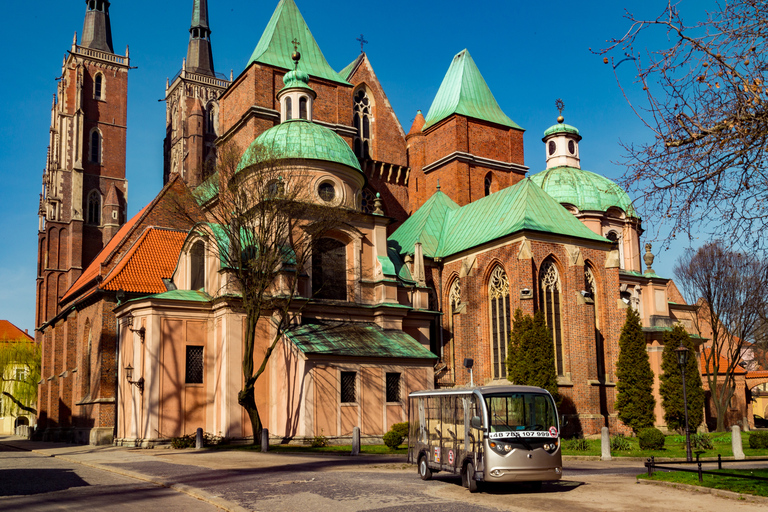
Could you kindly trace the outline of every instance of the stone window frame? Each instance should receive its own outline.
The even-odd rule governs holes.
[[[101,194],[97,188],[88,193],[86,204],[86,224],[96,226],[101,226],[102,222],[102,214],[103,202]]]
[[[374,112],[375,108],[375,103],[373,100],[368,87],[363,84],[356,89],[353,93],[353,120],[352,124],[355,128],[357,132],[353,141],[353,151],[360,160],[371,159],[371,145],[373,138],[373,128],[375,120]],[[367,138],[365,133],[366,125],[366,120],[367,122]],[[361,92],[363,96],[358,99]]]
[[[89,133],[89,147],[88,156],[90,164],[103,165],[103,135],[98,127],[93,127]]]
[[[188,253],[189,282],[189,290],[206,290],[206,251],[205,242],[202,240],[196,240],[191,245]],[[201,286],[196,288],[194,285],[199,279]],[[194,276],[197,272],[199,276]],[[200,260],[196,261],[197,257]],[[199,268],[194,268],[199,265]]]
[[[205,383],[205,347],[202,345],[186,345],[185,364],[185,377],[184,381],[185,385],[201,385]],[[199,362],[199,379],[198,376],[196,367],[190,365],[190,363],[197,365]],[[190,359],[191,354],[195,359]]]
[[[607,359],[605,340],[602,334],[600,316],[600,308],[602,305],[598,295],[599,286],[596,268],[590,261],[585,261],[584,269],[585,285],[585,291],[591,293],[593,302],[593,314],[595,334],[595,360],[598,380],[605,380],[607,372]]]
[[[544,313],[547,325],[552,333],[555,355],[556,372],[559,377],[564,377],[567,373],[563,334],[563,295],[562,273],[554,258],[549,257],[540,265],[538,280],[538,286],[540,293],[540,307]]]
[[[93,86],[93,98],[98,101],[106,101],[106,77],[104,73],[99,71],[94,75]]]
[[[501,264],[496,263],[489,274],[487,282],[487,296],[490,348],[490,361],[492,368],[492,379],[506,379],[507,375],[506,369],[507,347],[512,324],[511,313],[510,290],[509,277]],[[497,314],[501,308],[501,315]]]
[[[359,388],[358,383],[359,375],[359,371],[351,371],[339,370],[339,401],[341,405],[355,405],[359,403]]]
[[[216,101],[210,101],[207,105],[205,109],[205,134],[208,135],[218,136],[218,129],[219,109]]]

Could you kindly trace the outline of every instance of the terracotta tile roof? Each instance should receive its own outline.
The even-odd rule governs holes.
[[[187,236],[187,232],[153,227],[146,230],[123,257],[118,264],[103,280],[101,287],[106,290],[123,290],[132,292],[149,293],[155,294],[165,292],[166,288],[162,279],[171,277],[176,267],[182,246]]]
[[[768,371],[763,370],[760,370],[756,371],[748,371],[746,377],[749,378],[763,378],[768,377]]]
[[[700,366],[702,374],[708,374],[713,372],[711,364],[709,368],[711,369],[707,370],[706,365],[707,358],[709,353],[711,349],[707,348],[702,348],[702,355],[700,359]],[[720,374],[724,374],[728,366],[728,362],[727,359],[721,356],[719,360],[718,366]],[[734,370],[734,374],[746,374],[747,372],[745,369],[737,365]]]
[[[65,301],[71,297],[88,283],[100,276],[101,272],[101,266],[129,233],[150,205],[147,205],[138,213],[121,227],[118,231],[91,263],[62,298],[61,300]]]
[[[10,322],[6,320],[0,320],[0,341],[17,341],[24,340],[33,341],[33,337]]]

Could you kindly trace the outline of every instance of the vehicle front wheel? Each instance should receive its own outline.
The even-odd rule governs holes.
[[[419,459],[418,465],[418,469],[419,475],[422,480],[430,480],[432,477],[432,472],[428,465],[426,456],[422,455]]]
[[[465,484],[471,494],[477,492],[478,488],[478,483],[475,478],[475,469],[473,463],[467,463],[464,473]]]

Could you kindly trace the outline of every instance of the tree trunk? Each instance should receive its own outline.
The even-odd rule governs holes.
[[[238,394],[238,402],[245,410],[251,422],[253,437],[253,445],[259,444],[262,426],[260,416],[256,405],[254,388],[256,379],[254,377],[254,366],[255,330],[260,315],[257,311],[251,308],[246,308],[246,314],[247,324],[242,365],[243,369],[244,385],[242,390]]]
[[[238,393],[238,403],[246,410],[251,424],[253,435],[253,444],[258,446],[260,440],[262,425],[258,409],[255,402],[254,389],[253,385],[246,387]]]

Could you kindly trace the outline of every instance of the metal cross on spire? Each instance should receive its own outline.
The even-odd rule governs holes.
[[[298,51],[298,47],[300,44],[300,43],[297,38],[294,38],[291,42],[294,46],[294,50],[297,51]]]
[[[356,39],[359,43],[360,42],[361,49],[361,53],[364,53],[364,44],[366,44],[370,43],[366,40],[365,39],[363,34],[361,33],[360,37]]]

